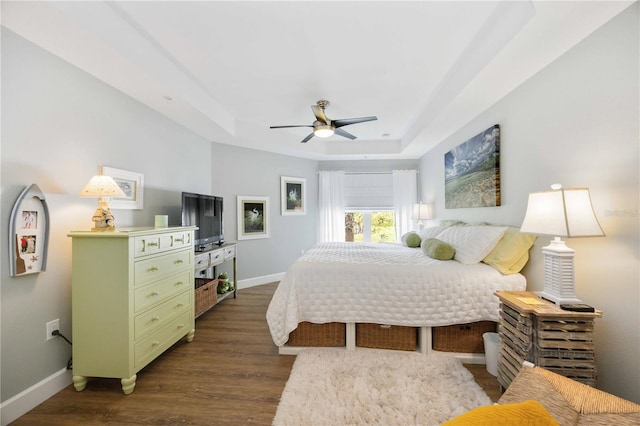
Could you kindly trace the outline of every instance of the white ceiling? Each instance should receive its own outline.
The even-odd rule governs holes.
[[[326,2],[316,1],[252,2],[230,1],[21,2],[2,0],[2,25],[57,55],[206,138],[213,141],[319,160],[418,158],[631,4],[633,1],[468,1],[380,1]],[[322,98],[331,102],[326,115],[332,119],[377,115],[378,120],[344,127],[359,138],[353,141],[337,136],[300,143],[311,129],[269,129],[270,125],[311,124],[314,119],[310,106]]]

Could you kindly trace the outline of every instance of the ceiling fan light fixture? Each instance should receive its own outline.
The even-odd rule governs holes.
[[[334,130],[332,126],[328,124],[320,124],[314,127],[314,135],[321,138],[326,138],[331,136],[334,134]]]

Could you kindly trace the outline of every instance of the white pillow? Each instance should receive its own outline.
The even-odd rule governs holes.
[[[431,226],[433,227],[428,227],[421,230],[417,232],[421,240],[424,240],[430,238],[434,238],[447,228],[448,227],[440,226]]]
[[[472,264],[479,263],[490,253],[500,240],[508,227],[488,226],[456,226],[447,228],[436,237],[437,238],[450,244],[455,250],[455,254],[454,259],[464,264]]]

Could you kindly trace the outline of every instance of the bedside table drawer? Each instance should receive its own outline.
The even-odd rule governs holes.
[[[161,329],[140,341],[135,344],[134,357],[134,366],[137,371],[142,368],[172,345],[180,336],[184,336],[193,328],[194,322],[193,316],[190,310],[173,320]]]
[[[162,302],[175,295],[188,289],[192,288],[194,280],[192,270],[187,270],[180,273],[159,281],[150,285],[138,288],[134,292],[134,308],[135,312],[139,312],[156,304]]]
[[[134,324],[135,329],[134,338],[137,340],[147,334],[155,331],[162,327],[172,318],[189,309],[192,303],[193,297],[191,291],[185,291],[184,293],[172,298],[156,307],[146,312],[135,317]]]
[[[135,263],[134,270],[135,277],[134,282],[134,286],[139,286],[153,281],[158,278],[187,268],[192,269],[191,260],[191,253],[188,249],[171,253],[165,255],[139,261]]]

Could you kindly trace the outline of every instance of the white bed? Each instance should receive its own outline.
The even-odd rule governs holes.
[[[466,264],[457,260],[439,261],[426,256],[420,248],[410,248],[400,244],[338,243],[320,243],[309,250],[289,268],[274,295],[267,312],[267,321],[275,344],[281,347],[286,344],[289,334],[302,322],[320,323],[337,322],[349,324],[370,323],[420,327],[425,328],[482,321],[498,321],[499,303],[493,292],[500,290],[522,291],[526,289],[526,279],[519,273],[503,274],[493,267],[479,261]],[[468,227],[449,240],[465,260],[465,250],[475,244],[468,237],[473,231]],[[505,228],[483,253],[483,257],[500,242]],[[466,239],[460,237],[461,233],[467,233]]]

